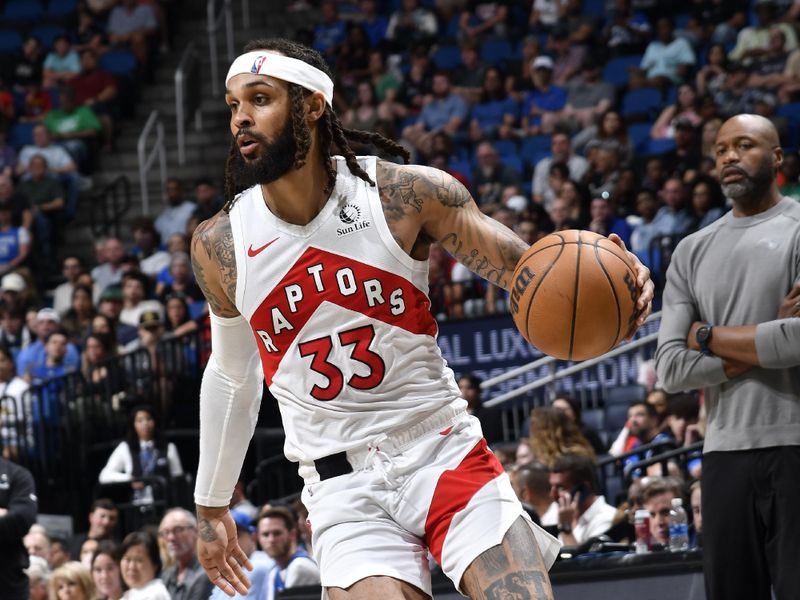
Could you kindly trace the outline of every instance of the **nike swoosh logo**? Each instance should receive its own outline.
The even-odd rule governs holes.
[[[271,241],[256,249],[253,248],[252,243],[249,247],[247,253],[249,257],[254,257],[256,256],[272,244],[280,238],[276,238]]]
[[[446,436],[453,430],[454,426],[451,425],[451,426],[439,432],[441,436]]]

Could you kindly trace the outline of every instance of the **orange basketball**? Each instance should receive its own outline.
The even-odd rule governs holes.
[[[522,256],[513,273],[510,300],[510,309],[516,325],[524,337],[542,352],[560,359],[583,360],[599,356],[615,347],[628,333],[635,324],[637,295],[636,275],[626,255],[617,245],[601,235],[588,231],[568,230],[551,234],[538,241]]]

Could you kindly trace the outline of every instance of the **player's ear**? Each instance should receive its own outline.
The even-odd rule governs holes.
[[[319,92],[313,92],[305,98],[306,119],[311,123],[315,123],[321,118],[325,111],[326,105],[325,97]]]
[[[778,145],[773,148],[773,166],[776,172],[780,171],[783,163],[784,157],[784,153],[782,147]]]

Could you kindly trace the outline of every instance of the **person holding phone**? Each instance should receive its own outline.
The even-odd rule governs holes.
[[[607,503],[603,496],[597,494],[598,486],[595,461],[589,457],[570,454],[566,454],[556,462],[550,474],[551,499],[558,504],[558,532],[560,541],[566,546],[579,546],[592,537],[601,535],[611,528],[617,510]]]

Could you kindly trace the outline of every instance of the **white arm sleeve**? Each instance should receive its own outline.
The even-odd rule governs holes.
[[[253,334],[246,320],[241,315],[234,318],[221,318],[211,313],[210,317],[211,325],[212,354],[204,372],[200,392],[200,454],[195,490],[195,503],[204,506],[219,507],[228,505],[241,470],[247,449],[255,428],[261,401],[263,376],[260,366],[259,354]]]

